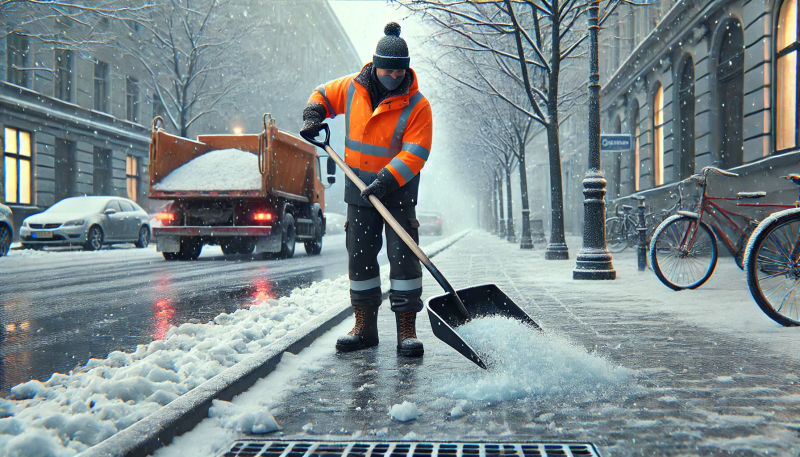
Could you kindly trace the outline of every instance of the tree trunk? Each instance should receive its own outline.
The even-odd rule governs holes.
[[[549,260],[562,259],[569,259],[568,247],[565,242],[563,208],[562,174],[561,169],[559,131],[558,96],[560,65],[560,23],[554,23],[552,29],[552,54],[550,63],[551,71],[548,80],[548,124],[546,129],[548,140],[549,163],[551,183],[551,209],[552,217],[550,242],[546,249],[545,258]],[[559,11],[559,0],[553,0],[553,10]]]
[[[500,229],[498,235],[502,238],[506,236],[505,222],[504,218],[503,201],[503,196],[502,181],[499,176],[495,179],[498,195],[499,217]]]
[[[516,238],[514,230],[513,215],[513,204],[511,196],[511,166],[506,167],[506,176],[507,210],[507,220],[506,229],[507,241],[511,242],[515,242]]]
[[[525,162],[525,146],[523,142],[520,147],[519,156],[519,172],[522,210],[522,221],[520,245],[520,249],[533,249],[534,246],[532,240],[530,222],[530,214],[527,184],[527,174]]]

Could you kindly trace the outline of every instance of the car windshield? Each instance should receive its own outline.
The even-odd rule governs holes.
[[[82,212],[86,213],[91,212],[100,212],[104,207],[108,200],[103,198],[82,197],[84,198],[73,198],[65,199],[57,203],[48,209],[46,212],[53,213],[59,212],[59,213]]]

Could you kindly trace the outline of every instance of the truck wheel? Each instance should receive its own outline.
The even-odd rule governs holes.
[[[179,253],[169,252],[162,252],[164,259],[168,261],[173,261],[178,260],[179,256]]]
[[[178,256],[178,260],[196,260],[199,256],[202,250],[203,245],[202,241],[198,238],[188,237],[181,237],[180,252]]]
[[[220,243],[221,251],[226,255],[232,255],[238,253],[238,238],[231,238],[228,240]]]
[[[252,253],[255,248],[257,239],[253,237],[247,237],[249,238],[244,238],[240,240],[237,251],[239,254],[248,255],[252,254]]]
[[[314,225],[315,235],[313,240],[308,241],[304,242],[304,246],[307,254],[312,255],[317,255],[321,253],[322,247],[323,230],[322,225],[322,218],[320,214],[317,214],[313,217],[314,221]]]
[[[295,249],[296,239],[296,232],[294,218],[290,213],[287,213],[284,218],[282,225],[282,237],[281,250],[279,254],[281,258],[287,259],[293,257]]]

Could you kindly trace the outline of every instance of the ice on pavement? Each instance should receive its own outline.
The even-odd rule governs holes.
[[[459,334],[481,357],[488,366],[488,370],[471,370],[460,372],[441,388],[442,393],[452,397],[476,400],[504,401],[537,396],[558,397],[568,397],[578,400],[591,401],[628,382],[631,375],[630,371],[614,365],[559,336],[541,332],[517,320],[501,317],[490,317],[473,320],[457,328]]]
[[[203,191],[261,190],[262,176],[259,171],[257,155],[237,149],[225,149],[208,152],[190,161],[174,170],[162,180],[152,187],[158,191],[186,191],[190,190]]]
[[[419,416],[419,411],[416,404],[406,401],[401,404],[394,404],[389,411],[389,415],[396,421],[405,422],[417,419]]]
[[[248,407],[240,405],[236,405],[226,401],[218,400],[213,400],[211,408],[209,410],[209,417],[216,418],[223,427],[242,433],[255,434],[263,434],[279,430],[280,428],[275,419],[267,408],[259,406],[252,406]]]

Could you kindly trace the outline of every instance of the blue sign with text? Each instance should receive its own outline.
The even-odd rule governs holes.
[[[633,147],[632,135],[628,134],[601,134],[600,149],[602,151],[624,151],[631,150]]]

